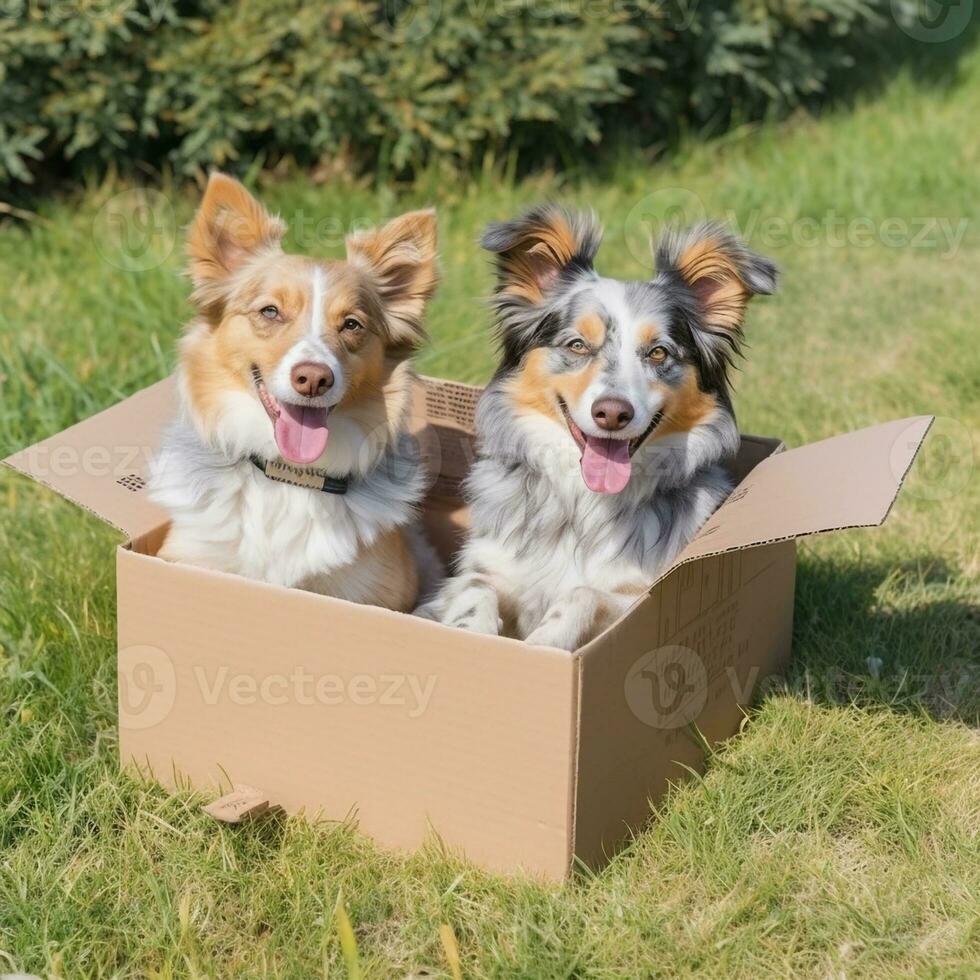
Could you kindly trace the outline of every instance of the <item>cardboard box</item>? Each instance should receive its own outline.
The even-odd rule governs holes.
[[[900,420],[785,452],[777,439],[745,436],[733,468],[738,487],[667,572],[606,632],[573,654],[475,634],[387,611],[156,559],[167,517],[149,502],[143,488],[158,433],[176,409],[171,378],[5,461],[86,508],[126,534],[117,556],[121,763],[137,765],[171,787],[188,781],[204,789],[240,783],[259,788],[274,805],[338,820],[354,813],[362,830],[386,845],[414,849],[431,833],[485,867],[562,879],[578,860],[598,866],[649,817],[650,801],[703,760],[701,736],[713,742],[734,734],[761,679],[783,668],[791,650],[796,537],[884,521],[931,421],[929,417]],[[426,378],[418,393],[416,431],[437,472],[425,519],[444,554],[450,554],[467,519],[457,491],[472,457],[471,424],[479,389]]]

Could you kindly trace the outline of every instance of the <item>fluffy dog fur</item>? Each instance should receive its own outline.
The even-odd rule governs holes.
[[[494,298],[503,361],[481,400],[477,415],[477,460],[466,483],[473,530],[458,559],[457,574],[421,613],[470,630],[515,636],[537,644],[573,650],[594,637],[624,612],[681,550],[731,490],[722,461],[736,450],[739,440],[729,392],[728,369],[740,346],[744,313],[750,296],[774,290],[776,273],[773,263],[752,253],[723,228],[710,224],[665,236],[656,249],[657,272],[650,281],[625,282],[599,276],[592,265],[602,234],[594,218],[550,206],[535,209],[514,221],[489,226],[481,244],[495,256],[498,283]],[[598,427],[595,404],[611,396],[628,402],[634,416],[617,432]]]
[[[286,229],[237,182],[218,173],[211,178],[188,238],[189,268],[198,315],[188,326],[179,348],[180,414],[166,435],[152,475],[151,494],[172,516],[161,557],[399,610],[411,610],[420,592],[419,560],[424,576],[432,570],[431,553],[413,529],[427,480],[406,429],[415,376],[408,357],[423,339],[423,313],[436,284],[436,218],[431,210],[402,215],[381,228],[347,239],[347,261],[325,262],[283,253],[280,243]],[[347,494],[333,494],[270,480],[251,460],[275,460],[284,454],[299,470],[350,478]],[[334,381],[328,390],[306,396],[291,384],[292,369],[308,361],[330,367]]]

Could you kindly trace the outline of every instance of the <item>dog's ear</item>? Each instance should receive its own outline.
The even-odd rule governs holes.
[[[403,214],[380,228],[355,234],[346,239],[347,260],[370,273],[379,292],[386,315],[393,345],[415,348],[425,339],[423,320],[426,304],[434,293],[438,282],[437,253],[437,218],[434,210],[428,209]]]
[[[497,278],[497,293],[515,301],[533,305],[541,302],[563,274],[591,270],[602,236],[602,230],[593,214],[571,212],[556,204],[535,207],[513,221],[493,223],[488,226],[480,242],[481,246],[495,255]]]
[[[697,313],[698,343],[704,345],[705,352],[724,355],[738,351],[741,340],[745,311],[751,297],[758,294],[771,294],[776,288],[777,268],[772,261],[749,250],[743,242],[720,224],[706,223],[681,232],[667,231],[656,247],[656,263],[658,272],[677,277],[689,291],[694,301]]]
[[[210,176],[202,201],[188,232],[187,249],[189,260],[188,271],[194,287],[192,299],[204,313],[213,313],[221,306],[227,281],[250,257],[263,250],[278,250],[287,226],[277,217],[270,215],[239,181],[216,171]]]

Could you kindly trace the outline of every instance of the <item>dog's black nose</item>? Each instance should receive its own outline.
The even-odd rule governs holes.
[[[311,397],[322,395],[334,385],[334,375],[330,367],[324,364],[311,362],[305,362],[295,366],[291,372],[291,380],[292,386],[297,393],[304,396]]]
[[[593,403],[591,412],[593,419],[600,428],[609,431],[617,431],[623,429],[634,417],[634,409],[628,401],[618,398],[607,397],[599,399]]]

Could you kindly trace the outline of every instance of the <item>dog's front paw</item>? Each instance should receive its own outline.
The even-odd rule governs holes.
[[[525,638],[525,642],[532,645],[550,647],[572,651],[578,646],[578,631],[570,629],[569,625],[559,616],[549,616],[534,630]]]
[[[442,602],[438,600],[432,600],[418,606],[413,610],[412,615],[421,618],[437,622],[441,622],[441,614]]]
[[[499,635],[502,629],[502,622],[497,612],[496,602],[480,601],[457,601],[452,603],[440,619],[444,624],[479,633],[490,635]]]

